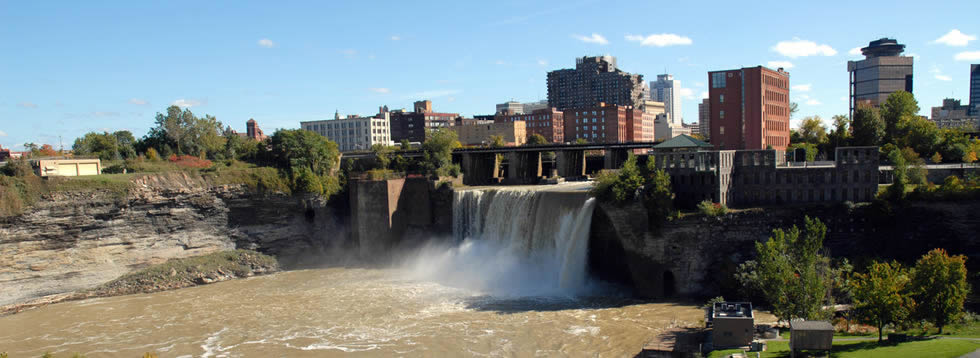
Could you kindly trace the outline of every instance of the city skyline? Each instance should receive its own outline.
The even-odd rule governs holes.
[[[7,3],[0,6],[0,20],[9,25],[0,30],[0,49],[9,55],[0,60],[0,145],[19,151],[25,142],[71,145],[75,138],[89,131],[130,130],[139,138],[153,125],[154,115],[175,104],[201,115],[210,114],[240,132],[249,118],[255,118],[270,135],[277,128],[299,128],[299,122],[333,118],[333,113],[371,115],[381,106],[410,109],[415,100],[430,99],[436,111],[469,116],[493,113],[496,104],[512,99],[529,103],[547,98],[546,72],[575,66],[577,56],[616,55],[618,68],[651,80],[666,72],[681,82],[683,118],[693,124],[711,71],[753,66],[784,67],[790,73],[791,99],[801,107],[792,124],[794,129],[803,116],[820,115],[827,124],[833,114],[847,114],[848,78],[846,61],[864,58],[854,50],[885,36],[907,45],[905,54],[915,57],[914,90],[923,116],[948,97],[968,101],[970,63],[980,63],[980,27],[970,17],[980,6],[967,1],[943,8],[932,4],[893,4],[892,16],[868,17],[863,13],[881,10],[869,4],[848,3],[848,12],[838,11],[843,3],[792,4],[785,17],[773,18],[763,24],[732,27],[726,24],[770,10],[771,5],[685,4],[649,4],[589,1],[570,3],[537,3],[505,2],[495,5],[443,3],[370,5],[366,4],[304,4],[210,3],[177,2],[164,4],[100,3]],[[623,21],[624,12],[609,9],[631,9],[624,14],[670,13],[654,26]]]

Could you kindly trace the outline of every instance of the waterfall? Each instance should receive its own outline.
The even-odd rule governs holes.
[[[515,189],[460,190],[454,193],[453,214],[454,244],[448,247],[430,248],[416,258],[413,271],[425,277],[449,284],[497,295],[525,296],[544,295],[573,295],[582,293],[586,288],[588,240],[594,201],[582,191]]]

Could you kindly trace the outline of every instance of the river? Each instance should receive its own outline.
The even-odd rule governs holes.
[[[579,190],[558,190],[466,190],[454,194],[454,237],[402,252],[391,263],[371,268],[358,265],[293,271],[173,291],[61,303],[0,318],[0,352],[7,351],[11,357],[38,356],[47,351],[63,357],[79,352],[89,357],[137,357],[152,351],[163,357],[481,356],[633,356],[659,331],[667,327],[696,325],[704,313],[692,305],[638,301],[628,296],[622,290],[590,279],[586,267],[589,223],[594,203]]]

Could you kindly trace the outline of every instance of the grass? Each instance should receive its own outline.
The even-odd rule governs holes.
[[[894,344],[883,343],[879,345],[876,340],[846,341],[835,341],[829,357],[842,358],[887,357],[934,357],[938,358],[947,357],[958,357],[976,350],[980,348],[980,342],[972,340],[942,339],[930,339],[926,340]],[[762,352],[761,357],[789,357],[788,341],[770,341],[766,352]],[[707,357],[712,358],[721,358],[733,353],[742,353],[740,349],[713,351]],[[798,354],[797,358],[805,355]]]

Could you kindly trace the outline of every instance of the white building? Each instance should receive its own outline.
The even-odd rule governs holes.
[[[510,114],[521,114],[525,113],[524,110],[524,106],[522,103],[515,101],[509,101],[504,103],[496,105],[496,112],[494,113],[500,114],[506,112]]]
[[[308,121],[300,123],[302,129],[313,131],[337,143],[341,152],[369,150],[375,144],[392,145],[390,129],[390,114],[386,110],[373,117],[360,117],[352,115],[342,118],[336,113],[334,119],[330,120]]]
[[[540,100],[540,101],[529,103],[523,103],[523,113],[528,113],[528,114],[532,113],[537,110],[550,108],[548,104],[547,100]]]
[[[655,141],[663,141],[684,134],[691,135],[691,129],[680,124],[672,123],[669,119],[668,115],[665,113],[656,116],[655,125]]]
[[[650,96],[652,100],[665,103],[665,110],[668,116],[668,120],[673,124],[680,126],[683,122],[681,108],[681,84],[679,80],[674,80],[672,75],[667,74],[657,75],[657,81],[650,81]]]

